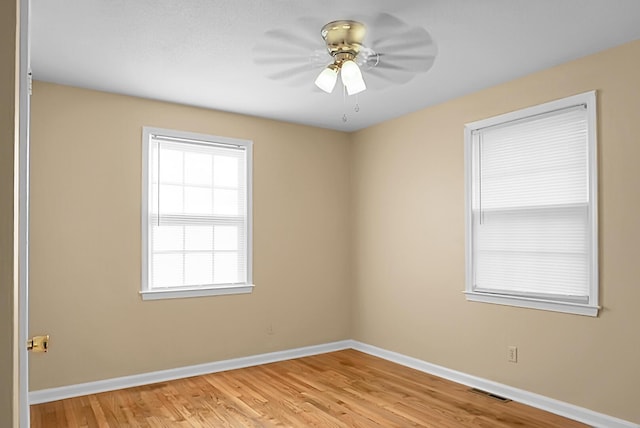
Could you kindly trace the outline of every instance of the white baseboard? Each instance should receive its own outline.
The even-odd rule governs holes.
[[[104,392],[184,378],[259,365],[352,348],[352,340],[345,340],[330,343],[250,356],[178,368],[85,383],[34,391],[29,392],[29,401],[30,405],[60,400],[62,399]]]
[[[359,351],[408,367],[471,387],[487,391],[497,395],[505,397],[521,403],[599,428],[640,428],[640,425],[557,400],[509,386],[426,362],[421,360],[352,340],[352,348]]]
[[[337,342],[245,357],[179,368],[61,387],[29,392],[30,404],[39,404],[74,397],[167,381],[183,378],[236,369],[347,349],[354,349],[399,364],[449,380],[511,399],[515,401],[600,428],[640,428],[640,425],[547,397],[433,364],[408,356],[352,340],[346,340]]]

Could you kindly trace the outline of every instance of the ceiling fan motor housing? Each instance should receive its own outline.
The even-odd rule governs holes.
[[[321,29],[321,34],[326,43],[329,53],[338,60],[352,59],[360,52],[366,32],[366,26],[359,22],[351,20],[338,20],[327,24]]]

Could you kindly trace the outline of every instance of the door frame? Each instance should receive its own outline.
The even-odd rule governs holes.
[[[18,414],[19,428],[30,428],[28,367],[29,359],[26,345],[29,331],[28,327],[29,255],[29,179],[30,101],[31,84],[30,69],[30,0],[16,0],[19,11],[19,42],[18,69],[19,83],[18,106],[19,113],[18,120],[18,181],[19,185],[18,206],[19,211],[18,218],[18,319]]]

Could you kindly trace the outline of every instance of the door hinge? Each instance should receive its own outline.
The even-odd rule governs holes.
[[[32,72],[30,71],[29,70],[27,78],[28,86],[28,93],[31,97],[32,93],[33,81]]]
[[[27,341],[27,350],[35,352],[47,352],[49,345],[49,335],[42,336],[35,336]]]

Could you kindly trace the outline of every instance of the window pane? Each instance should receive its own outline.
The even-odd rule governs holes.
[[[477,220],[474,226],[476,260],[474,268],[476,286],[481,289],[511,291],[517,293],[537,293],[551,295],[584,296],[588,295],[589,280],[588,276],[589,258],[587,233],[588,211],[587,206],[578,206],[490,212],[484,213],[482,225]]]
[[[153,184],[151,188],[151,194],[149,200],[149,206],[148,208],[150,213],[154,214],[154,215],[158,213],[158,192],[159,188],[158,188],[157,184]]]
[[[175,185],[161,185],[159,196],[160,215],[165,214],[170,214],[183,213],[183,187]]]
[[[237,144],[222,138],[218,141],[216,137],[199,139],[197,134],[166,131],[148,127],[144,134],[150,136],[145,145],[150,157],[146,170],[149,175],[147,202],[148,211],[141,216],[146,224],[149,253],[143,260],[143,268],[148,274],[148,282],[142,289],[181,287],[197,287],[215,284],[238,284],[246,279],[250,268],[247,264],[246,255],[250,237],[245,235],[245,226],[249,220],[245,207],[251,202],[246,200],[251,184],[248,180],[246,166],[251,150],[251,143],[238,140]]]
[[[185,184],[202,185],[212,186],[212,156],[208,154],[187,152],[185,155]]]
[[[224,156],[215,156],[214,161],[214,185],[217,187],[238,187],[238,159],[234,157]]]
[[[189,251],[198,250],[212,250],[213,244],[213,226],[185,226],[185,249]]]
[[[184,187],[185,195],[185,213],[190,214],[196,214],[203,215],[212,213],[212,194],[210,188],[194,187]]]
[[[214,245],[214,250],[229,250],[234,251],[238,250],[238,226],[215,226]]]
[[[596,279],[592,277],[592,263],[598,250],[593,247],[595,208],[591,186],[595,183],[595,173],[590,164],[590,157],[594,149],[595,135],[589,135],[593,94],[584,97],[584,102],[573,99],[560,108],[557,101],[546,111],[539,107],[512,113],[502,122],[500,117],[474,123],[465,143],[471,169],[467,171],[470,186],[469,207],[471,258],[468,262],[467,291],[483,292],[489,299],[516,296],[529,299],[527,305],[537,302],[564,302],[593,304]]]
[[[238,198],[238,190],[214,189],[214,214],[221,215],[239,215]]]
[[[588,202],[588,141],[586,115],[585,109],[574,109],[567,111],[524,122],[482,131],[478,134],[474,144],[476,162],[480,165],[475,184],[476,193],[480,193],[476,198],[484,209],[564,204]]]
[[[510,294],[536,294],[550,296],[565,297],[569,296],[580,297],[588,297],[588,258],[583,254],[563,254],[561,258],[552,253],[528,253],[506,252],[499,253],[486,251],[481,251],[476,254],[478,265],[482,267],[476,273],[476,279],[480,290],[498,291]]]
[[[180,151],[169,149],[162,149],[162,143],[160,143],[160,161],[159,163],[160,167],[159,171],[161,183],[168,183],[179,184],[183,182],[183,153]]]
[[[214,258],[214,281],[216,284],[233,283],[238,283],[238,262],[237,258],[238,256],[236,252],[224,252],[222,253],[216,252]]]
[[[159,151],[157,147],[158,143],[156,142],[151,142],[151,154],[152,152],[150,169],[151,177],[151,183],[158,183],[159,171],[159,156],[158,158]]]
[[[185,256],[185,285],[191,286],[202,285],[208,285],[213,283],[212,260],[212,253],[187,253]]]
[[[160,226],[153,224],[153,252],[162,251],[178,251],[183,249],[183,226],[168,226],[164,225]]]
[[[154,288],[162,287],[162,288],[179,286],[183,286],[183,258],[182,254],[154,254],[152,262],[152,283]]]

